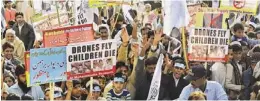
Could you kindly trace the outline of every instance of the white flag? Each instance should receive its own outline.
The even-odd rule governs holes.
[[[164,57],[163,54],[160,54],[160,56],[156,65],[156,67],[153,77],[149,91],[148,97],[147,100],[158,100],[160,87],[161,81],[161,76],[162,70],[161,72]]]
[[[166,35],[169,35],[173,28],[174,27],[178,28],[183,27],[188,25],[189,23],[190,16],[188,10],[186,0],[162,0],[162,5],[164,12],[164,26],[163,30]]]
[[[131,8],[132,9],[130,5],[122,5],[123,15],[124,13],[124,18],[125,18],[127,22],[131,24],[133,21],[133,19],[130,13]]]

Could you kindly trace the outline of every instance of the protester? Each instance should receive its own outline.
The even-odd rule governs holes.
[[[244,28],[243,24],[239,23],[236,23],[233,27],[234,35],[232,37],[232,41],[243,41],[247,42],[250,46],[253,46],[260,43],[260,41],[250,39],[245,36],[244,32]]]
[[[199,91],[195,91],[197,92],[193,92],[189,97],[188,100],[207,100],[207,97],[206,96],[203,92]]]
[[[40,100],[38,99],[42,99],[44,98],[44,94],[40,86],[37,86],[27,87],[27,84],[25,74],[25,67],[23,66],[17,65],[16,69],[15,70],[15,74],[17,78],[17,83],[10,87],[8,90],[9,93],[13,93],[16,94],[21,97],[22,95],[27,94],[31,95],[36,101],[36,99]]]
[[[227,66],[230,65],[229,62],[230,61],[233,59],[233,50],[231,46],[229,46],[228,53],[228,55],[227,62],[221,63],[223,62],[215,62],[212,66],[211,68],[212,76],[211,80],[215,81],[221,84],[223,88],[224,88],[226,76],[227,71],[225,70],[227,70]]]
[[[260,100],[259,90],[260,72],[260,29],[258,16],[243,14],[237,14],[229,10],[223,10],[229,12],[231,17],[220,16],[221,19],[216,19],[218,28],[214,28],[214,18],[208,19],[206,17],[211,15],[203,15],[202,33],[196,33],[191,26],[195,26],[194,19],[187,19],[195,16],[191,15],[187,12],[205,12],[203,7],[220,7],[215,5],[220,1],[209,2],[201,4],[201,2],[171,1],[142,1],[132,2],[124,1],[118,5],[114,6],[119,1],[107,2],[111,6],[96,5],[92,5],[96,2],[86,2],[83,0],[78,2],[74,2],[67,0],[54,3],[45,1],[39,2],[24,2],[20,1],[14,2],[7,0],[2,3],[6,5],[2,10],[1,28],[4,29],[1,41],[2,43],[2,64],[1,95],[2,100],[53,100],[85,100],[194,100]],[[58,47],[65,47],[77,44],[82,44],[73,41],[83,41],[76,39],[77,37],[93,40],[93,36],[77,36],[78,33],[71,33],[73,31],[90,30],[88,33],[94,32],[94,40],[88,43],[104,42],[114,40],[117,44],[116,50],[111,52],[109,48],[114,48],[114,44],[108,43],[104,44],[88,45],[84,53],[85,49],[77,47],[71,51],[76,51],[78,58],[83,59],[83,55],[77,54],[80,53],[91,54],[90,50],[101,50],[102,52],[109,52],[104,54],[106,58],[97,58],[97,54],[90,55],[88,59],[73,62],[71,66],[65,66],[64,70],[67,70],[61,76],[68,75],[66,81],[62,81],[58,80],[53,87],[54,92],[51,94],[52,87],[49,86],[52,81],[47,78],[48,83],[37,86],[27,84],[35,81],[31,79],[33,72],[31,66],[37,65],[42,71],[38,74],[40,82],[45,75],[53,77],[52,73],[60,71],[54,66],[63,67],[68,62],[56,63],[56,59],[60,60],[62,58],[49,58],[51,63],[44,60],[39,63],[32,62],[32,56],[43,55],[50,56],[58,53],[52,50],[55,47],[46,47],[45,45],[48,39],[54,38],[52,44]],[[194,46],[190,42],[193,36],[198,34],[204,43],[213,43],[203,47],[201,43]],[[75,21],[85,21],[89,23],[93,22],[93,26],[87,26],[90,28],[78,28]],[[33,8],[34,10],[31,18],[32,22],[25,22],[27,11]],[[29,49],[39,50],[44,48],[50,50],[50,52],[31,53]],[[16,12],[11,6],[18,7],[17,2],[24,5]],[[29,61],[25,61],[24,52],[29,51],[31,57],[25,56]],[[194,56],[205,56],[206,61],[200,57],[196,59],[190,59]],[[30,74],[28,80],[25,76],[25,65],[27,66],[26,71]],[[59,30],[52,33],[45,33],[56,28]],[[199,50],[194,53],[189,53],[194,51],[193,47]],[[201,21],[196,19],[196,27]],[[47,67],[52,67],[54,71],[49,71]],[[57,12],[60,16],[51,16]],[[205,35],[206,37],[213,40],[204,40]],[[88,12],[83,12],[83,9],[89,9]],[[72,8],[76,8],[76,12],[72,12]],[[183,2],[178,5],[172,5],[180,2]],[[210,26],[206,29],[205,24]],[[64,31],[64,34],[58,34]],[[54,9],[57,5],[58,9]],[[225,18],[226,23],[223,22]],[[61,42],[65,44],[60,45]]]
[[[112,89],[107,93],[107,97],[106,99],[110,101],[111,100],[131,100],[131,97],[129,91],[126,90],[128,89],[124,89],[125,84],[127,80],[125,76],[121,73],[116,73],[113,80],[113,89]]]
[[[92,93],[88,94],[87,100],[105,100],[105,98],[101,97],[101,87],[97,84],[93,84],[93,86]],[[90,85],[89,87],[86,88],[89,89],[90,89]]]
[[[250,96],[250,91],[251,91],[250,87],[254,84],[253,75],[254,68],[256,67],[257,62],[259,62],[260,60],[260,53],[258,52],[256,52],[252,54],[251,60],[251,64],[250,68],[249,68],[245,71],[244,71],[242,76],[243,78],[243,84],[245,87],[245,93],[244,91],[245,99],[248,100],[249,100]]]
[[[190,94],[195,91],[200,91],[204,92],[207,98],[207,100],[228,100],[228,97],[222,86],[218,83],[214,81],[207,81],[206,76],[206,68],[201,65],[196,65],[198,66],[191,67],[191,71],[187,78],[190,79],[191,79],[191,83],[188,86],[184,87],[179,97],[179,100],[188,100]]]
[[[24,56],[25,48],[23,43],[20,39],[16,37],[15,32],[14,30],[10,29],[9,28],[6,32],[6,38],[5,38],[1,41],[2,45],[7,42],[12,43],[14,47],[14,58],[15,56],[18,60],[19,59],[20,62],[24,62]]]
[[[162,97],[161,92],[160,94],[162,98],[158,98],[161,99],[167,99],[174,100],[178,98],[180,94],[184,87],[188,85],[189,83],[188,81],[183,78],[184,77],[185,63],[183,59],[181,57],[180,59],[172,60],[172,62],[174,61],[174,63],[170,63],[168,62],[165,68],[166,68],[163,75],[162,74],[162,79],[161,84],[164,84],[166,85],[162,85],[160,89],[164,88],[164,92],[167,92],[162,94],[166,95]],[[168,69],[173,73],[168,74],[167,69]],[[165,81],[169,81],[166,84],[163,82]],[[168,94],[170,95],[167,95]]]
[[[235,44],[231,46],[233,51],[233,58],[230,62],[231,65],[228,65],[227,68],[226,76],[225,87],[227,89],[230,101],[231,99],[235,100],[239,99],[239,96],[241,92],[240,91],[244,89],[244,85],[243,87],[241,79],[242,77],[242,67],[239,63],[239,62],[241,59],[242,48],[241,44]]]
[[[14,21],[15,19],[16,10],[12,8],[12,1],[11,0],[7,0],[6,2],[5,0],[5,7],[4,16],[7,24],[9,21]]]
[[[86,100],[87,96],[88,95],[83,94],[82,91],[83,87],[82,89],[81,81],[79,80],[74,80],[71,82],[72,81],[67,81],[67,85],[66,83],[68,89],[67,91],[65,100]]]
[[[14,48],[14,47],[11,43],[7,42],[2,45],[4,62],[4,70],[8,70],[10,72],[13,74],[15,73],[15,69],[17,65],[21,64],[21,62],[14,57],[14,52],[13,54]],[[5,71],[3,72],[6,73]]]
[[[24,43],[25,50],[28,51],[28,50],[33,48],[34,43],[35,39],[35,35],[33,27],[31,25],[24,21],[24,16],[22,12],[17,12],[15,15],[16,21],[18,21],[14,24],[13,28],[17,37]]]
[[[16,81],[13,75],[6,75],[8,76],[4,76],[4,81],[8,86],[9,87],[10,87],[16,83]]]

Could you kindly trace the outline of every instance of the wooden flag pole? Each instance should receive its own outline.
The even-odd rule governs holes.
[[[56,1],[55,4],[57,13],[58,21],[59,26],[61,26],[60,17],[59,12],[58,8],[59,9],[57,2],[59,1]]]
[[[182,45],[183,49],[182,47],[184,55],[185,56],[183,56],[185,60],[186,65],[186,69],[189,69],[188,57],[187,56],[186,41],[185,28],[184,26],[182,29]]]
[[[53,101],[54,99],[54,84],[56,83],[52,82],[54,83],[49,83],[50,95],[50,101]]]

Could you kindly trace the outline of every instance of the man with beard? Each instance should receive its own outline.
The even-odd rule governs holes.
[[[9,94],[10,93],[13,93],[18,95],[21,96],[25,94],[31,95],[35,100],[43,99],[44,98],[44,94],[40,86],[37,86],[27,87],[26,82],[25,70],[24,65],[22,66],[19,65],[16,67],[15,74],[17,77],[18,83],[15,84],[8,89]]]
[[[161,91],[164,87],[164,93],[160,93],[159,99],[167,99],[174,100],[178,98],[180,94],[184,87],[188,85],[190,83],[187,80],[183,79],[184,72],[185,68],[185,63],[183,59],[181,58],[180,58],[171,61],[174,61],[174,64],[170,63],[166,61],[166,65],[165,68],[167,68],[166,70],[170,69],[173,72],[169,74],[168,75],[166,71],[162,76],[162,81],[166,81],[168,83],[161,83],[167,85],[161,85]],[[165,95],[160,95],[163,94]],[[160,98],[161,97],[163,98]]]

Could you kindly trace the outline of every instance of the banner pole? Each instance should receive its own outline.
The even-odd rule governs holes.
[[[54,101],[54,83],[49,83],[50,93],[50,101]]]
[[[186,65],[186,69],[189,69],[189,65],[188,60],[186,46],[186,40],[185,31],[185,27],[183,27],[182,30],[182,45],[183,49],[182,47],[184,55],[185,56],[183,56],[185,60]]]
[[[55,2],[56,10],[58,19],[58,23],[60,27],[61,26],[60,19],[59,11],[58,8],[59,10],[57,2],[60,2],[58,1]]]

